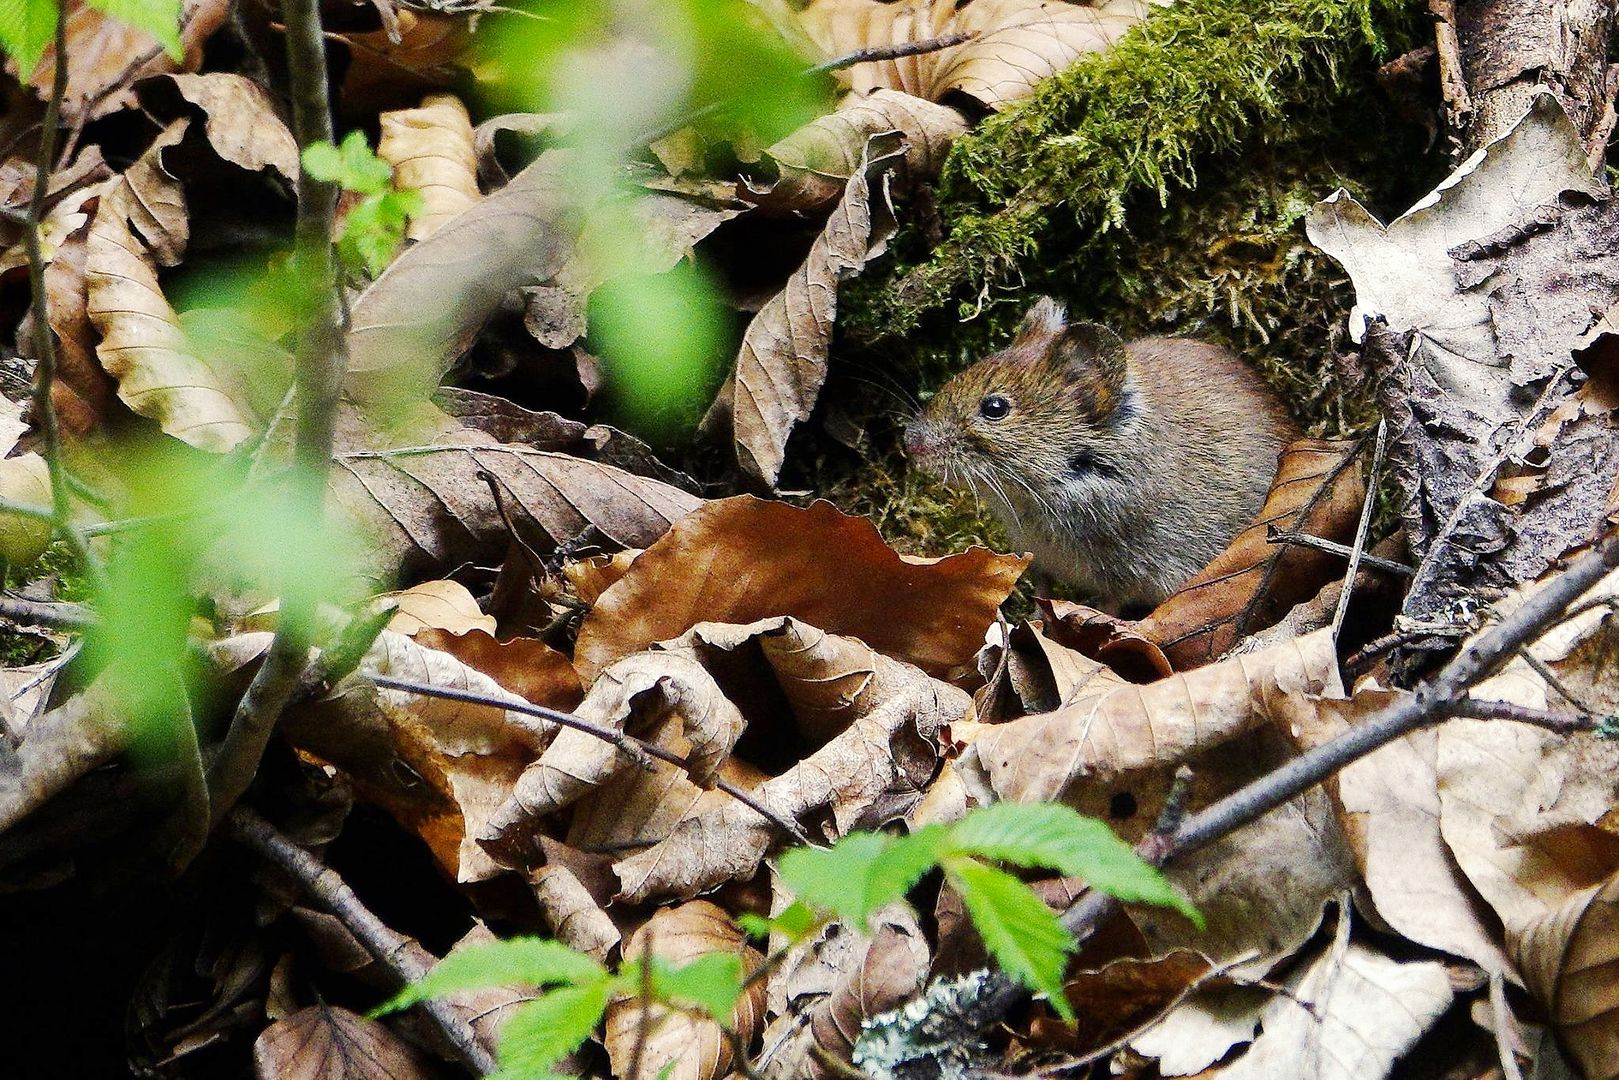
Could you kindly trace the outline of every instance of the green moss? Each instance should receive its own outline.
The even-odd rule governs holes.
[[[867,328],[891,335],[911,332],[922,315],[956,297],[963,317],[976,308],[989,290],[1020,277],[1019,271],[1053,251],[1066,252],[1126,226],[1144,209],[1166,206],[1174,193],[1195,188],[1204,162],[1247,146],[1281,142],[1320,116],[1322,106],[1364,88],[1373,61],[1409,43],[1418,6],[1406,0],[1181,0],[1160,10],[1108,52],[1087,59],[1045,82],[1031,99],[986,121],[953,147],[941,181],[940,208],[948,239],[926,259],[890,280],[869,307]]]

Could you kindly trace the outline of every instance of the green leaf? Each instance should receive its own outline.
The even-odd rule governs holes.
[[[389,190],[392,178],[392,166],[372,152],[363,131],[355,130],[346,135],[340,147],[324,142],[311,144],[303,149],[301,158],[304,169],[315,179],[340,185],[344,189],[365,195],[379,195]]]
[[[1064,805],[999,803],[973,811],[951,828],[948,843],[951,850],[1026,867],[1043,867],[1083,879],[1093,888],[1122,900],[1166,906],[1183,913],[1201,929],[1204,925],[1200,913],[1158,870],[1143,860],[1102,821],[1087,817]]]
[[[853,833],[828,849],[794,848],[783,855],[779,865],[781,875],[800,902],[864,926],[873,912],[901,898],[937,861],[937,845],[944,833],[931,826],[901,840],[879,833]]]
[[[676,968],[654,959],[652,984],[655,997],[673,1004],[695,1004],[725,1027],[729,1027],[743,983],[742,961],[739,955],[715,952],[700,956],[687,964]]]
[[[606,979],[590,983],[557,989],[516,1009],[500,1035],[498,1056],[502,1073],[524,1078],[548,1075],[551,1067],[585,1041],[596,1029],[611,997],[611,987]]]
[[[1030,888],[1006,872],[963,856],[951,856],[944,861],[945,872],[962,897],[972,922],[994,960],[1008,976],[1045,995],[1054,1009],[1065,1019],[1073,1020],[1074,1014],[1061,989],[1067,956],[1075,944],[1070,934]]]
[[[421,1001],[459,991],[489,987],[525,986],[540,987],[557,984],[590,984],[607,978],[608,971],[591,957],[552,940],[536,938],[513,938],[458,950],[446,956],[425,977],[402,990],[397,996],[375,1010],[374,1016],[395,1011]]]
[[[45,47],[53,40],[57,9],[56,0],[0,0],[0,48],[17,61],[19,78],[26,81],[33,72]]]
[[[92,7],[115,19],[152,34],[173,60],[180,61],[185,55],[179,32],[182,5],[181,0],[87,0]]]
[[[340,183],[342,179],[344,163],[338,147],[329,142],[316,142],[304,147],[301,156],[302,167],[311,177],[325,182]]]

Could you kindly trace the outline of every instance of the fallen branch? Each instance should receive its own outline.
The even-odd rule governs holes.
[[[342,877],[288,838],[253,810],[239,805],[227,817],[230,835],[294,877],[309,896],[338,919],[366,949],[375,960],[397,976],[402,985],[422,979],[436,960],[415,942],[391,929],[364,905]],[[470,1024],[445,1001],[430,998],[419,1005],[461,1057],[480,1076],[496,1071],[496,1062],[480,1042]]]

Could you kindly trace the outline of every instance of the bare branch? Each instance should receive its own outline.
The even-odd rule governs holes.
[[[238,806],[227,817],[230,835],[294,877],[309,896],[341,921],[376,961],[396,975],[402,985],[417,981],[429,971],[434,958],[413,941],[391,929],[366,907],[342,878],[248,807]],[[468,1023],[446,1002],[434,999],[419,1005],[465,1062],[481,1076],[494,1072],[498,1066]]]

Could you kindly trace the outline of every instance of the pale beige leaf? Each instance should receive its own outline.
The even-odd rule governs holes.
[[[1255,986],[1207,986],[1171,1010],[1146,1030],[1131,1040],[1130,1047],[1137,1053],[1156,1062],[1159,1073],[1169,1077],[1201,1075],[1239,1044],[1251,1042],[1272,996]]]
[[[231,341],[216,325],[194,322],[185,327],[162,293],[156,266],[177,263],[185,247],[187,232],[185,204],[179,185],[162,169],[161,152],[181,139],[190,121],[177,120],[102,198],[87,239],[85,272],[87,316],[102,338],[96,350],[103,367],[118,383],[118,396],[137,413],[157,421],[164,431],[202,450],[225,453],[260,430],[265,415],[279,401],[290,372],[290,358],[278,348],[256,341]]]
[[[1448,1009],[1454,996],[1446,967],[1435,961],[1398,962],[1367,946],[1349,941],[1346,932],[1311,966],[1291,981],[1292,995],[1275,997],[1262,1018],[1262,1032],[1245,1055],[1217,1073],[1224,1080],[1270,1080],[1277,1077],[1309,1077],[1313,1080],[1375,1080],[1386,1075]]]
[[[603,592],[622,577],[639,554],[640,550],[626,550],[609,555],[594,556],[587,559],[566,561],[562,567],[562,573],[582,603],[594,606]]]
[[[494,618],[483,614],[472,594],[458,582],[441,579],[422,583],[405,590],[383,594],[377,599],[394,601],[396,611],[387,628],[407,636],[414,636],[422,630],[437,629],[460,635],[477,628],[493,634],[496,628]]]
[[[846,516],[824,501],[802,508],[743,496],[711,503],[677,523],[663,539],[643,552],[616,583],[603,593],[580,627],[574,662],[587,679],[615,659],[679,635],[701,622],[747,623],[788,614],[829,633],[855,636],[877,651],[939,674],[967,665],[1026,561],[977,549],[925,564],[905,560],[885,543],[867,519]],[[748,567],[747,575],[737,577],[736,567]]]
[[[745,187],[749,198],[773,211],[814,209],[836,200],[859,169],[870,137],[889,131],[901,131],[905,141],[905,167],[907,180],[913,184],[936,177],[953,140],[967,130],[966,120],[957,110],[894,90],[878,89],[868,97],[847,101],[841,109],[811,121],[764,151],[777,170],[775,179],[766,185]]]
[[[883,251],[896,226],[889,194],[890,175],[898,160],[897,137],[878,136],[867,141],[860,164],[802,265],[760,310],[744,333],[733,376],[715,405],[716,417],[728,412],[738,461],[748,474],[773,486],[782,466],[786,444],[792,429],[810,415],[826,377],[827,350],[836,313],[839,282],[857,274]]]
[[[254,1044],[254,1064],[258,1080],[426,1080],[434,1075],[415,1050],[385,1026],[334,1005],[312,1005],[268,1027]]]
[[[604,963],[620,943],[620,933],[610,917],[595,901],[576,875],[566,867],[558,864],[548,864],[530,872],[530,881],[541,916],[555,939]]]
[[[854,65],[845,76],[854,92],[862,95],[884,86],[937,102],[957,90],[996,110],[1031,93],[1038,81],[1067,67],[1086,54],[1106,50],[1147,14],[1147,2],[1084,5],[1051,0],[979,0],[967,5],[952,0],[903,0],[899,3],[883,3],[878,0],[815,0],[799,15],[810,36],[828,59],[862,49],[929,40],[956,33],[972,33],[973,39],[960,45],[915,56]]]
[[[345,392],[363,408],[390,408],[400,402],[416,403],[427,399],[447,371],[468,348],[509,289],[525,282],[548,279],[559,270],[573,245],[572,227],[565,223],[570,201],[566,179],[568,155],[554,150],[543,155],[506,185],[439,227],[431,237],[406,250],[354,303],[348,340],[350,363]]]
[[[416,190],[424,202],[421,210],[409,219],[408,238],[421,241],[481,198],[477,182],[477,162],[470,116],[459,98],[450,94],[428,95],[417,108],[384,112],[380,118],[381,131],[376,154],[395,167],[394,185],[397,190]]]
[[[295,182],[299,171],[297,144],[268,90],[244,76],[222,72],[203,74],[172,74],[143,83],[138,92],[143,104],[167,118],[184,114],[181,100],[204,112],[204,134],[217,156],[253,173],[271,167],[290,183]]]
[[[646,1006],[650,1015],[643,1020],[643,1004],[633,998],[615,1002],[607,1011],[604,1039],[615,1075],[625,1075],[643,1027],[650,1031],[643,1050],[643,1075],[664,1075],[662,1070],[673,1064],[668,1080],[715,1080],[728,1074],[732,1050],[718,1024],[656,1004]],[[714,952],[737,954],[742,958],[744,976],[764,962],[723,910],[710,902],[698,900],[657,911],[627,942],[623,953],[629,958],[640,958],[649,948],[652,954],[677,967]],[[745,1045],[751,1042],[763,1023],[764,987],[756,983],[740,997],[730,1023]]]
[[[1619,1077],[1619,873],[1568,897],[1558,908],[1522,927],[1511,939],[1512,951],[1530,991],[1546,1009],[1563,1047],[1576,1059],[1586,1077]]]

